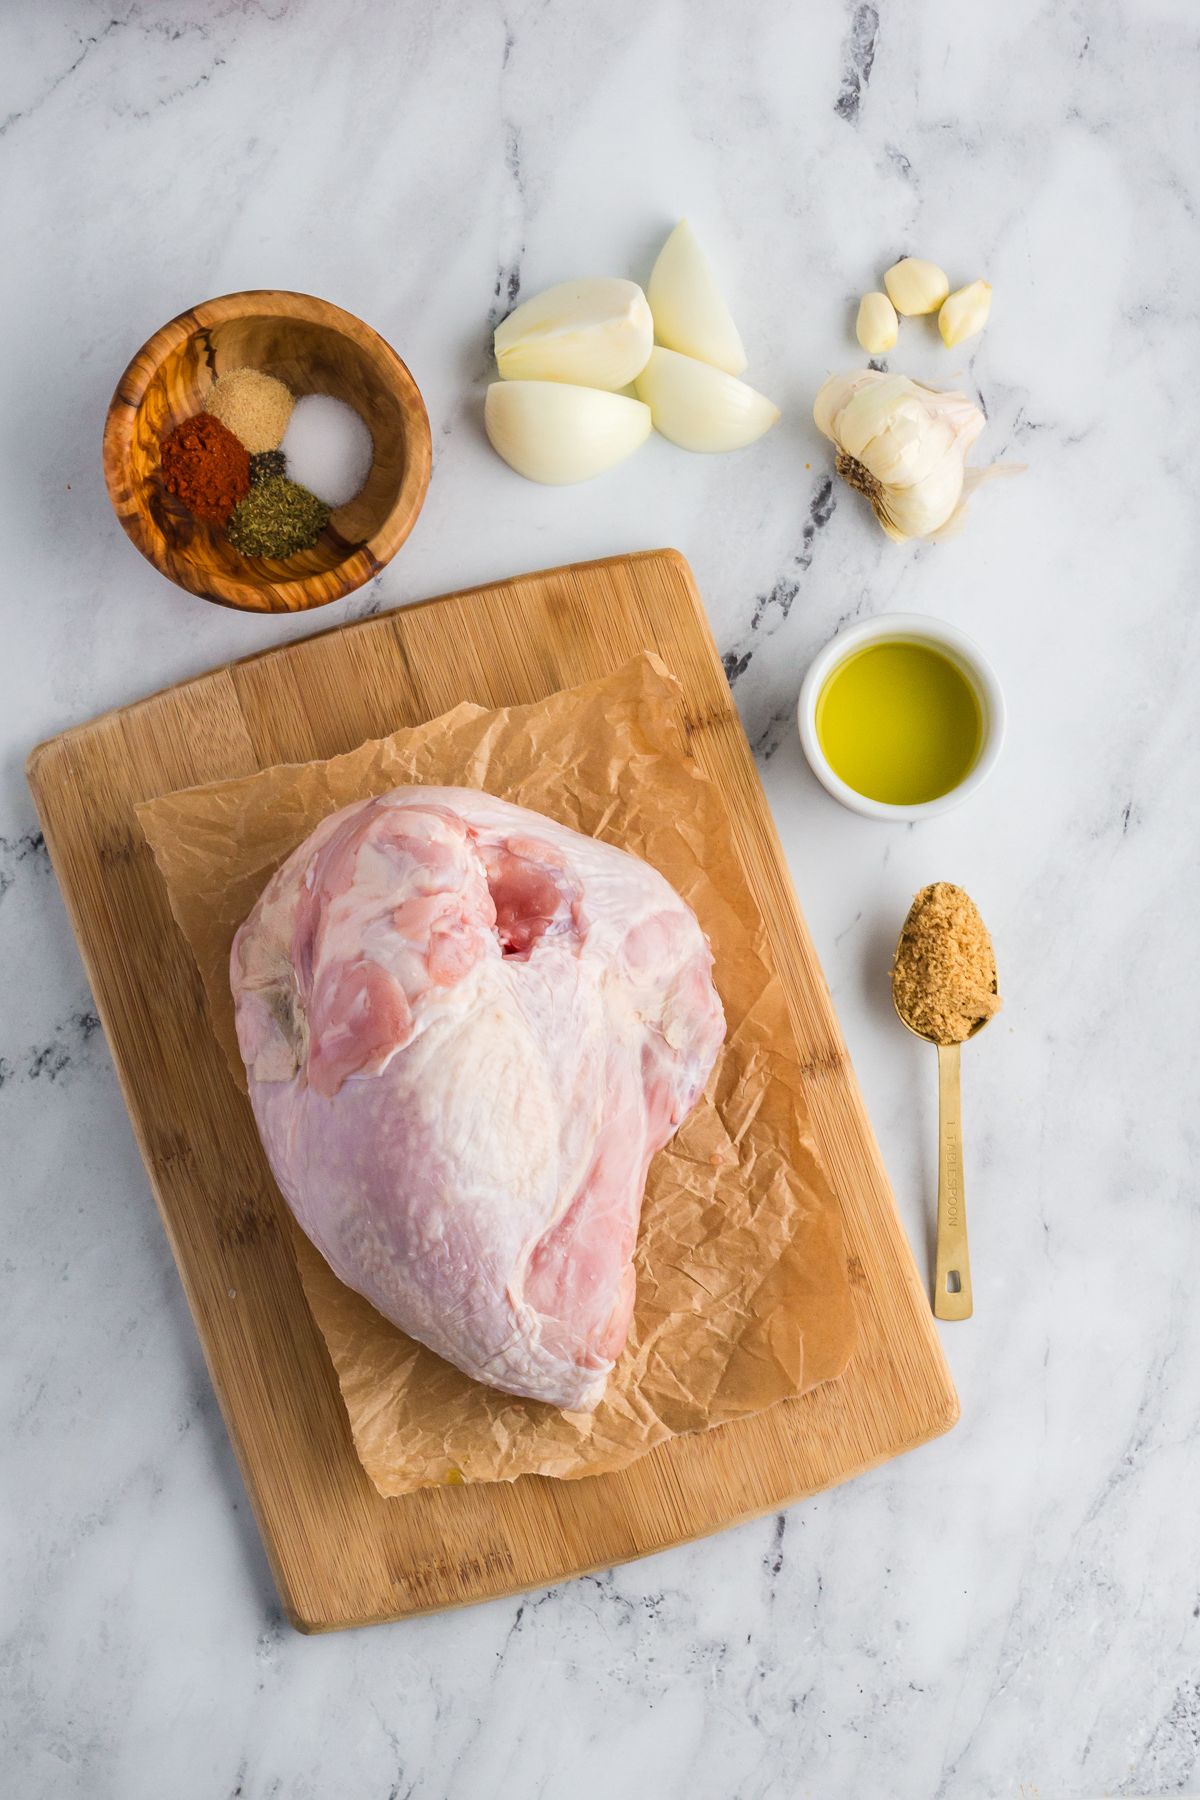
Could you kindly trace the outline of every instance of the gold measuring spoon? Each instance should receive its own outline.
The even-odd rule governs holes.
[[[936,883],[921,890],[912,903],[900,935],[892,969],[892,997],[896,1013],[907,1030],[937,1047],[939,1067],[939,1142],[937,1240],[933,1308],[936,1318],[953,1321],[970,1318],[973,1310],[963,1171],[960,1063],[962,1043],[977,1035],[1000,1007],[992,943],[977,909],[964,891],[948,883]]]

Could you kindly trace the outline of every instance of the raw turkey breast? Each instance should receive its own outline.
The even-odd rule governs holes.
[[[725,1029],[706,940],[694,915],[660,875],[639,859],[477,790],[407,786],[327,817],[275,875],[234,940],[230,965],[238,1035],[259,1132],[280,1188],[302,1228],[338,1275],[400,1328],[482,1383],[574,1411],[594,1408],[626,1339],[634,1300],[633,1256],[648,1162],[691,1110],[713,1066]]]

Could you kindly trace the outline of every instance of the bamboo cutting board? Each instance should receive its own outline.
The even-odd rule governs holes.
[[[817,961],[794,899],[775,831],[687,563],[666,550],[541,573],[348,625],[205,675],[56,737],[30,755],[29,777],[139,1142],[287,1612],[300,1630],[325,1630],[399,1617],[527,1589],[653,1551],[760,1513],[841,1480],[950,1428],[959,1408]],[[131,809],[154,795],[288,761],[325,758],[472,700],[488,708],[528,702],[608,673],[645,648],[657,649],[685,687],[692,753],[727,798],[739,855],[769,926],[803,1058],[815,1135],[841,1201],[861,1342],[843,1378],[747,1420],[663,1444],[621,1473],[568,1482],[528,1478],[512,1484],[439,1488],[384,1501],[356,1460],[333,1370],[308,1310],[253,1125],[205,1022],[200,982]]]

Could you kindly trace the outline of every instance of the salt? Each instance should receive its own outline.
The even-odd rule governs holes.
[[[362,490],[373,461],[373,441],[369,430],[356,410],[333,396],[318,394],[301,395],[293,407],[280,448],[286,458],[289,479],[306,488],[332,509],[346,504]]]

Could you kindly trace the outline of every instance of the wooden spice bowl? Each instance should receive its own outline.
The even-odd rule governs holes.
[[[358,318],[319,298],[287,291],[255,290],[219,297],[195,306],[165,325],[138,351],[118,383],[106,417],[103,445],[105,477],[114,511],[131,541],[164,576],[196,595],[233,608],[260,612],[294,612],[321,606],[351,593],[383,569],[410,533],[424,501],[431,469],[431,433],[421,393],[404,362],[378,334]],[[159,446],[164,435],[202,409],[214,379],[241,366],[255,367],[283,381],[296,393],[330,394],[352,405],[366,421],[374,441],[374,462],[362,492],[335,512],[316,546],[285,559],[245,558],[228,543],[221,529],[199,521],[162,485]]]

